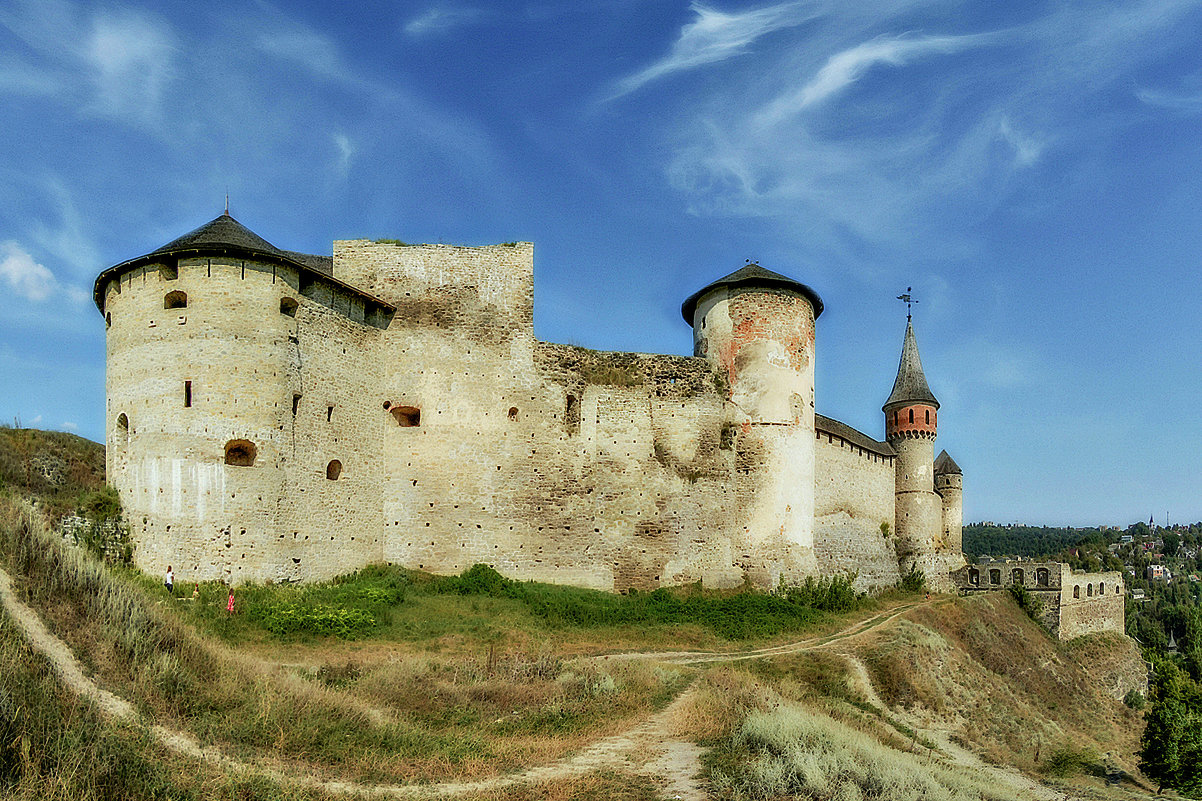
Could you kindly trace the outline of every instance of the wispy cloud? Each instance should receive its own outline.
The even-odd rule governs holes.
[[[773,124],[812,105],[820,103],[837,94],[858,80],[873,66],[881,64],[897,67],[927,55],[946,54],[989,43],[997,37],[985,34],[954,36],[880,36],[831,56],[815,76],[798,91],[781,96],[756,116],[759,124]]]
[[[82,54],[91,72],[96,91],[94,102],[96,108],[107,116],[134,115],[150,120],[157,118],[167,84],[173,76],[176,51],[173,34],[166,25],[151,18],[128,11],[115,13],[99,13],[93,18],[91,31]]]
[[[339,173],[344,177],[347,175],[351,161],[356,152],[356,148],[350,138],[344,134],[339,133],[333,135],[333,141],[337,151],[337,155],[336,162]]]
[[[485,16],[486,12],[482,9],[470,7],[439,5],[431,8],[408,21],[404,26],[405,33],[413,37],[423,37],[444,34],[454,29],[477,22]]]
[[[314,31],[299,27],[293,27],[287,30],[276,30],[259,36],[256,43],[260,49],[273,56],[290,61],[305,68],[309,72],[318,77],[341,82],[353,81],[352,71],[345,66],[340,52],[334,41],[329,37]]]
[[[1186,94],[1147,89],[1140,89],[1135,92],[1137,98],[1142,102],[1149,105],[1184,112],[1202,112],[1202,93]]]
[[[87,299],[86,293],[75,287],[62,284],[49,269],[40,263],[15,240],[0,242],[0,277],[11,290],[24,299],[35,302],[43,302],[54,296],[62,296],[73,302],[79,303]]]
[[[799,25],[816,16],[813,4],[794,1],[754,9],[739,13],[725,13],[696,2],[691,7],[697,18],[684,27],[668,55],[649,67],[618,82],[609,99],[615,99],[636,90],[647,83],[672,73],[722,61],[744,52],[751,43],[769,33],[785,28]]]

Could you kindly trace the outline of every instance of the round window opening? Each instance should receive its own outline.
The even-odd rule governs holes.
[[[330,480],[336,480],[340,477],[342,470],[342,463],[338,460],[333,460],[328,463],[326,470],[326,477]]]

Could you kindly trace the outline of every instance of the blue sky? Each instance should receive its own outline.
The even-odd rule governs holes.
[[[92,279],[104,268],[161,245],[220,214],[228,191],[233,216],[280,248],[329,254],[332,240],[363,237],[469,244],[534,241],[537,336],[604,349],[688,354],[692,339],[678,306],[690,292],[752,260],[814,286],[827,304],[818,326],[817,409],[878,437],[901,346],[906,309],[894,298],[913,285],[916,330],[929,382],[942,403],[940,442],[965,469],[965,519],[1077,525],[1202,519],[1202,276],[1202,1],[963,3],[918,0],[739,2],[536,0],[527,2],[159,3],[4,0],[0,16],[0,418],[103,439],[103,323],[90,300]]]

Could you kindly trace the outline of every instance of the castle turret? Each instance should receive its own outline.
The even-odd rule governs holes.
[[[773,587],[782,579],[795,580],[816,570],[813,549],[815,450],[814,387],[815,322],[824,305],[812,288],[754,264],[749,265],[703,288],[683,302],[682,315],[694,327],[694,354],[708,359],[728,386],[727,431],[737,433],[734,444],[737,517],[742,523],[742,537],[736,541],[735,561],[756,584]]]
[[[904,570],[914,554],[933,552],[942,534],[942,502],[934,490],[933,475],[933,442],[936,436],[939,403],[929,388],[922,368],[912,324],[908,320],[898,372],[892,392],[883,407],[887,441],[896,451],[896,484],[895,529]]]
[[[935,489],[942,499],[943,523],[943,547],[950,552],[957,553],[962,552],[962,470],[944,449],[934,461],[934,479]]]

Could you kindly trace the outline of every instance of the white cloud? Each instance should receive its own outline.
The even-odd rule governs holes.
[[[76,287],[61,284],[50,270],[38,262],[16,242],[10,241],[0,242],[0,277],[17,295],[34,302],[42,302],[54,295],[61,294],[73,302],[80,302],[87,299],[86,293]]]
[[[345,176],[349,169],[350,163],[357,149],[352,141],[344,134],[341,133],[333,135],[333,140],[338,152],[337,161],[337,165],[340,173]]]
[[[273,32],[258,37],[258,45],[264,52],[300,65],[316,76],[342,82],[350,82],[354,80],[349,69],[344,64],[340,53],[334,41],[325,35],[306,29],[295,27],[290,30]]]
[[[1149,105],[1185,112],[1197,112],[1202,111],[1202,93],[1194,94],[1182,94],[1146,89],[1136,90],[1136,97],[1142,102]]]
[[[63,430],[71,432],[77,432],[79,428],[78,424],[74,422],[68,421],[63,421],[60,425]]]
[[[799,25],[817,16],[812,4],[798,1],[793,1],[737,13],[723,13],[694,1],[691,8],[698,17],[682,29],[680,35],[667,56],[646,69],[621,80],[609,99],[613,99],[629,93],[651,81],[675,72],[721,61],[740,54],[757,39],[776,30]]]
[[[1003,116],[998,125],[998,134],[1001,139],[1013,147],[1015,152],[1015,164],[1025,167],[1034,164],[1040,157],[1045,147],[1045,143],[1033,136],[1021,133],[1015,129],[1008,118]]]
[[[148,120],[158,119],[166,85],[174,73],[173,62],[176,50],[170,30],[163,24],[150,18],[127,11],[115,14],[98,13],[94,18],[92,29],[82,56],[91,70],[96,92],[95,105],[98,110],[113,116],[131,115]]]
[[[485,12],[478,8],[464,7],[434,6],[425,12],[412,19],[404,25],[404,31],[411,36],[416,37],[445,34],[452,29],[473,23],[483,17]]]
[[[760,124],[772,124],[807,107],[821,102],[840,92],[858,79],[874,65],[902,66],[912,59],[934,54],[947,54],[989,42],[994,37],[979,34],[956,36],[881,36],[835,54],[800,91],[780,97],[756,116]]]

